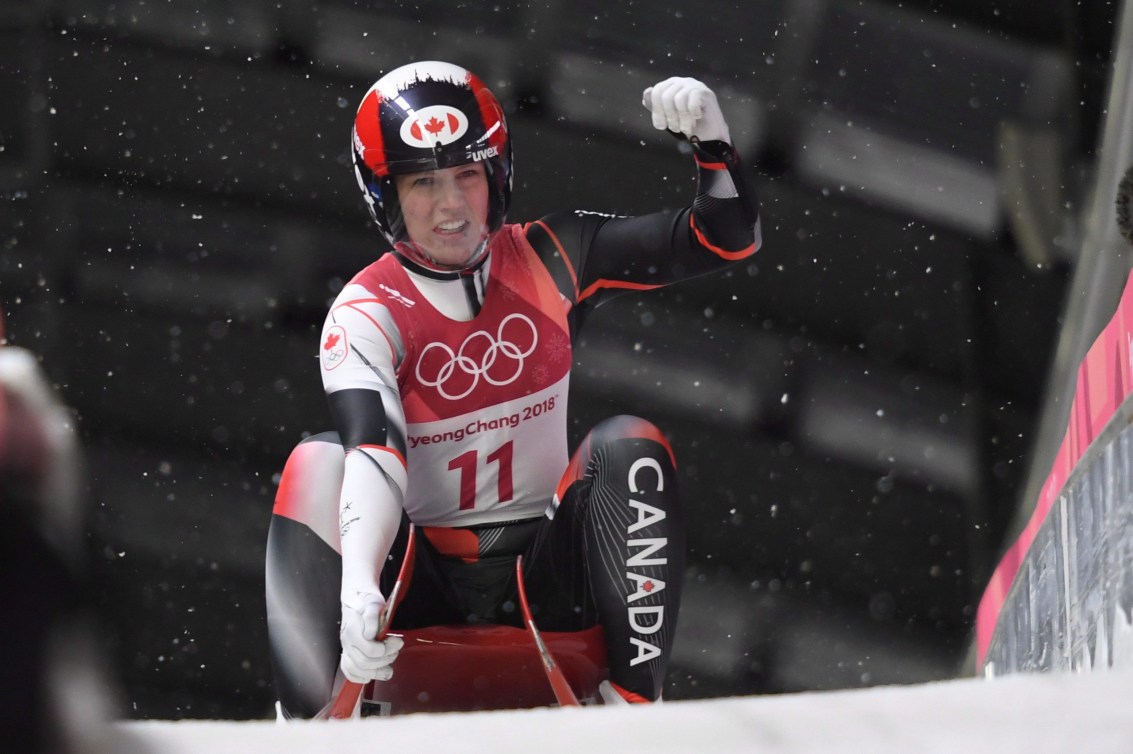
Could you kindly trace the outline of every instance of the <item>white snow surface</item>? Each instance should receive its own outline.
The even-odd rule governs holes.
[[[971,678],[912,686],[696,701],[666,702],[660,705],[438,714],[325,722],[139,721],[114,723],[110,738],[119,738],[119,751],[136,750],[158,754],[239,753],[289,754],[305,752],[426,754],[430,752],[469,754],[544,754],[604,752],[686,753],[690,752],[779,754],[859,752],[873,754],[1012,754],[1087,752],[1097,754],[1133,752],[1133,670],[1072,674],[1015,675],[991,680]]]

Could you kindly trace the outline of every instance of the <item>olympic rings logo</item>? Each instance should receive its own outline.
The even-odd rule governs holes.
[[[416,366],[416,377],[422,385],[436,388],[441,396],[449,400],[460,400],[471,394],[477,387],[481,378],[492,386],[505,386],[515,381],[522,373],[525,361],[534,351],[538,342],[538,334],[534,323],[523,314],[514,313],[502,319],[495,336],[481,329],[469,334],[455,353],[446,343],[432,342],[422,350]],[[449,392],[450,380],[459,374],[465,375],[469,382],[459,393]],[[520,337],[528,334],[521,330],[529,331],[530,344],[525,349],[505,337],[505,331],[513,320],[518,324],[512,326],[510,334],[522,342],[528,338]],[[486,343],[485,349],[478,360],[467,353],[481,342]],[[436,351],[427,370],[431,376],[422,373],[422,367],[426,362],[426,356]],[[504,375],[489,373],[498,361],[504,365]],[[437,367],[436,360],[438,355],[441,363]],[[463,381],[458,376],[457,384]]]

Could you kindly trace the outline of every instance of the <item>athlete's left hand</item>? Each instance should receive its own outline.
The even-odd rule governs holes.
[[[643,94],[643,104],[651,113],[654,127],[660,130],[667,130],[682,134],[687,138],[702,141],[718,140],[730,143],[730,133],[714,92],[699,80],[686,77],[672,77],[646,89]]]

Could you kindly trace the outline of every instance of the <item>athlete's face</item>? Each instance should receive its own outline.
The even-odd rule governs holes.
[[[459,268],[466,265],[487,237],[489,191],[484,163],[472,163],[447,169],[395,176],[396,186],[409,239],[430,259],[442,267]]]

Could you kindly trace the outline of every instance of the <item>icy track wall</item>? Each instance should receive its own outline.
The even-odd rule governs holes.
[[[1081,362],[1067,430],[1030,522],[998,567],[980,605],[977,626],[978,649],[986,676],[1023,671],[1086,670],[1114,667],[1133,668],[1133,390],[1133,275],[1129,276],[1115,314]]]

